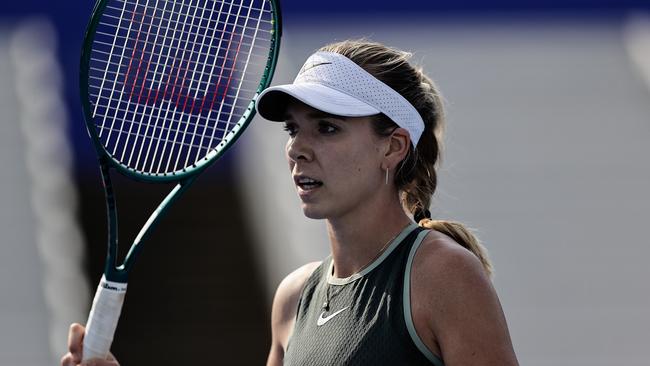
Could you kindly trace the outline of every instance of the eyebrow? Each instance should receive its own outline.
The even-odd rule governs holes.
[[[346,121],[348,119],[345,117],[321,111],[312,111],[314,112],[309,112],[307,115],[308,117],[316,119],[321,118],[327,118],[334,119],[342,121]],[[291,115],[287,113],[285,113],[282,118],[286,121],[291,119]]]

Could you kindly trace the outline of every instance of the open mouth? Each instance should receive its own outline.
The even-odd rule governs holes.
[[[303,176],[299,176],[295,178],[296,185],[301,188],[301,189],[306,191],[315,189],[323,185],[323,183],[322,182],[308,177]]]

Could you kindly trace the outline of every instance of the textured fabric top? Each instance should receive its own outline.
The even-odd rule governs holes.
[[[410,250],[422,229],[412,226],[389,247],[390,253],[381,257],[372,265],[372,269],[344,279],[329,278],[328,274],[331,267],[331,256],[320,265],[308,280],[300,297],[295,326],[288,345],[284,359],[284,366],[380,365],[444,365],[437,357],[430,360],[419,350],[409,334],[404,315],[403,292],[404,274]],[[329,297],[329,308],[325,311],[323,304]]]

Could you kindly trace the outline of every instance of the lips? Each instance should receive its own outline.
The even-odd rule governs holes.
[[[294,181],[295,183],[301,190],[306,191],[310,191],[318,188],[322,186],[323,182],[311,177],[304,175],[295,175],[294,177]]]

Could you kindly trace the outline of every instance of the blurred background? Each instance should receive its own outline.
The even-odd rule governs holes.
[[[647,232],[650,215],[650,4],[647,0],[415,1],[330,0],[326,2],[282,1],[284,30],[280,60],[274,84],[290,82],[308,55],[327,42],[364,37],[414,52],[413,58],[437,82],[447,100],[448,122],[445,154],[432,212],[438,218],[462,221],[475,229],[489,250],[496,269],[495,284],[507,318],[516,352],[522,365],[547,366],[650,365],[647,348],[650,343],[650,247]],[[79,101],[78,61],[86,24],[94,2],[21,1],[0,3],[0,234],[0,365],[55,365],[65,350],[68,324],[84,321],[104,264],[106,217],[98,165],[85,129]],[[323,222],[303,218],[282,153],[286,137],[280,125],[256,119],[237,145],[203,175],[170,212],[152,236],[131,277],[128,294],[113,349],[122,364],[263,365],[270,342],[270,306],[275,287],[284,276],[303,263],[324,258],[329,250]],[[169,187],[149,186],[116,179],[121,240],[130,242]]]

